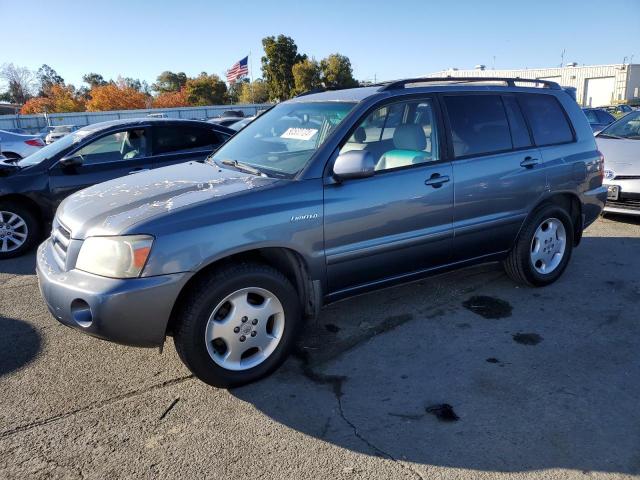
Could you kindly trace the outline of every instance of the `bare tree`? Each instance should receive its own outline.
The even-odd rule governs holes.
[[[35,75],[29,68],[16,66],[12,63],[2,65],[0,69],[0,79],[5,81],[9,100],[14,103],[23,104],[32,96],[36,82]]]

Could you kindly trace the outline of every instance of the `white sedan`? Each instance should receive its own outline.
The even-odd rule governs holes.
[[[607,212],[636,215],[640,215],[640,111],[634,111],[611,124],[602,131],[596,135],[597,144],[605,159],[605,183],[608,187],[608,199],[604,210]]]

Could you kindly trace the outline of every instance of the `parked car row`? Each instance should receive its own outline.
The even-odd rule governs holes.
[[[2,153],[6,158],[18,160],[25,158],[41,149],[45,144],[41,138],[37,135],[30,135],[0,130],[0,144],[2,147]]]
[[[39,144],[37,150],[24,158],[5,153],[6,159],[0,163],[0,259],[19,255],[33,247],[40,239],[40,234],[53,217],[60,202],[68,195],[83,188],[112,179],[168,165],[194,160],[203,160],[230,137],[236,131],[204,122],[147,118],[149,119],[122,120],[100,123],[81,128],[42,148],[40,137],[32,136]],[[13,139],[17,134],[5,135],[0,132],[3,151],[20,141],[6,143],[5,138]]]
[[[40,287],[49,309],[60,322],[89,335],[129,345],[159,347],[172,335],[179,357],[198,378],[213,385],[229,387],[254,381],[274,371],[287,357],[306,318],[315,316],[323,305],[362,292],[475,263],[500,260],[513,280],[531,286],[549,285],[561,276],[584,231],[601,213],[608,193],[603,183],[603,160],[588,122],[578,105],[553,82],[540,81],[546,88],[523,87],[523,82],[428,78],[393,82],[385,85],[317,93],[282,102],[240,130],[203,163],[195,162],[155,169],[102,183],[67,197],[58,208],[51,235],[38,249],[37,270]],[[155,156],[156,124],[143,133],[133,124],[112,141],[119,156],[144,150],[140,138],[150,139]],[[93,149],[77,142],[58,161],[60,190],[71,180],[63,170],[85,164]],[[79,135],[82,143],[93,133],[80,130],[46,148],[51,148]]]

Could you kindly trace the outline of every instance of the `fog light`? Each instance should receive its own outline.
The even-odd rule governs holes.
[[[92,315],[90,307],[86,301],[79,299],[74,299],[71,304],[71,315],[74,321],[80,326],[86,328],[90,326],[92,322]]]

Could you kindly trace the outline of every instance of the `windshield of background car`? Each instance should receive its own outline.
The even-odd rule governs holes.
[[[303,103],[293,102],[278,105],[262,115],[241,130],[214,154],[213,159],[218,162],[229,160],[250,165],[268,174],[278,174],[290,177],[302,170],[311,157],[353,108],[356,103],[338,102],[313,102]]]
[[[640,112],[632,112],[610,125],[601,132],[599,135],[640,140]]]
[[[21,160],[18,164],[22,167],[26,167],[38,164],[47,159],[57,155],[64,150],[83,139],[87,135],[95,131],[89,126],[78,130],[61,138],[61,139],[42,148]]]

